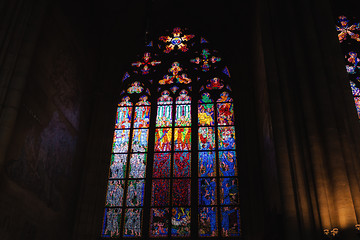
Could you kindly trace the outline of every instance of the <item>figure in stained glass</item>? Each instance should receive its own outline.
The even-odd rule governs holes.
[[[347,54],[350,56],[346,56],[348,62],[352,64],[350,65],[346,65],[347,72],[350,74],[355,74],[360,67],[358,64],[360,62],[360,58],[358,58],[357,53],[353,51],[351,51]]]
[[[219,127],[218,130],[219,149],[220,150],[230,150],[235,149],[235,128],[233,127]]]
[[[191,128],[175,128],[174,139],[175,151],[189,151],[191,148]]]
[[[169,219],[168,221],[169,215],[169,209],[167,208],[152,208],[151,211],[151,218],[150,223],[151,221],[150,230],[150,234],[152,237],[167,236],[168,234],[168,229],[169,223],[168,225]]]
[[[110,207],[117,206],[122,206],[122,201],[124,193],[124,181],[122,180],[111,180],[109,181],[108,182],[107,194],[106,201],[106,206],[112,206]]]
[[[169,205],[170,200],[169,202],[170,191],[169,186],[170,188],[170,183],[169,179],[153,179],[152,192],[152,206],[165,206]]]
[[[234,121],[233,104],[231,103],[218,103],[217,105],[218,121],[218,125],[234,125]]]
[[[236,155],[235,151],[220,151],[219,153],[220,171],[220,175],[223,176],[235,176],[237,175],[236,168]]]
[[[352,81],[350,81],[351,91],[352,89],[352,94],[355,96],[360,96],[360,90],[357,86],[356,88],[356,84]]]
[[[150,115],[150,106],[139,106],[135,108],[134,129],[135,128],[145,128],[149,127]]]
[[[347,35],[348,35],[353,39],[359,42],[360,40],[359,34],[357,34],[353,31],[356,31],[360,29],[360,24],[358,23],[349,26],[347,17],[343,16],[339,16],[339,20],[340,26],[336,26],[336,30],[339,32],[338,35],[338,36],[340,43],[347,39]]]
[[[211,98],[209,93],[206,92],[202,94],[200,99],[199,102],[200,103],[211,103],[213,102]]]
[[[228,205],[237,204],[238,202],[238,194],[237,179],[235,178],[222,178],[220,182],[221,190],[220,189],[221,197],[221,201],[220,201],[222,205]]]
[[[117,105],[121,107],[127,107],[125,106],[129,107],[133,105],[132,104],[130,101],[130,97],[128,96],[126,96],[122,98],[122,101]]]
[[[175,126],[191,126],[191,106],[189,105],[176,105],[176,111],[175,122]]]
[[[104,217],[103,229],[102,236],[105,237],[118,237],[120,234],[120,229],[121,215],[122,209],[118,208],[105,208]]]
[[[140,208],[130,208],[126,209],[125,217],[124,234],[125,237],[140,237],[141,235],[141,221],[142,209]]]
[[[129,140],[129,136],[130,130],[116,130],[114,131],[113,146],[113,153],[124,153],[128,151]]]
[[[188,97],[188,93],[187,91],[183,89],[183,90],[180,91],[179,95],[176,99],[176,104],[189,104],[191,103],[191,99],[189,95]]]
[[[130,160],[129,178],[145,178],[146,162],[146,154],[132,154]]]
[[[203,49],[201,53],[200,57],[196,57],[195,59],[191,59],[190,62],[200,65],[203,72],[208,72],[213,64],[217,62],[221,61],[221,58],[213,56],[212,57],[209,49]]]
[[[199,150],[213,150],[215,147],[215,137],[214,128],[212,127],[200,127],[198,131],[199,139]]]
[[[199,152],[199,176],[202,177],[209,177],[214,176],[216,175],[215,166],[216,168],[215,159],[215,152]]]
[[[200,237],[217,236],[217,214],[216,207],[203,207],[199,208],[199,233]]]
[[[126,201],[126,205],[129,206],[141,206],[143,205],[144,187],[144,180],[129,180],[128,183],[127,194]]]
[[[175,207],[177,208],[172,208],[172,213],[171,222],[172,226],[171,231],[171,236],[180,236],[185,237],[190,235],[190,212],[191,212],[189,208]]]
[[[133,66],[140,68],[143,75],[149,74],[150,70],[151,70],[150,66],[155,66],[161,64],[161,61],[155,60],[151,61],[151,54],[149,52],[145,52],[143,57],[142,60],[143,61],[139,61],[132,63],[132,67]]]
[[[224,83],[223,85],[222,80],[216,77],[211,79],[210,80],[210,84],[209,82],[206,86],[206,88],[210,90],[217,89],[222,89],[224,87]]]
[[[221,212],[222,220],[221,218],[222,235],[227,237],[230,236],[239,236],[240,234],[240,215],[238,207],[230,207],[226,206],[221,208]]]
[[[155,132],[155,151],[170,151],[171,149],[172,131],[172,129],[170,128],[157,128]]]
[[[216,203],[216,182],[215,178],[200,178],[199,181],[199,205],[206,206],[215,205]]]
[[[176,47],[183,52],[184,52],[188,51],[188,47],[186,43],[184,43],[188,41],[193,38],[194,38],[194,35],[183,35],[181,28],[177,28],[179,27],[173,29],[172,36],[161,36],[159,39],[159,40],[165,42],[163,43],[168,43],[165,47],[164,52],[167,53],[168,53],[175,49],[175,47]]]
[[[214,105],[212,104],[199,104],[198,107],[198,122],[200,126],[213,126],[214,124]]]
[[[126,166],[127,158],[127,154],[113,154],[111,158],[110,169],[110,174],[109,179],[124,178],[125,176]]]
[[[118,107],[117,109],[117,113],[115,127],[117,129],[121,129],[130,128],[131,124],[131,119],[132,107]]]
[[[216,101],[219,102],[231,102],[233,101],[231,97],[230,98],[229,93],[225,92],[223,92],[220,94],[220,98]]]
[[[140,83],[136,81],[131,84],[131,87],[128,88],[127,92],[130,94],[137,93],[141,93],[143,91],[143,87],[139,85],[141,84]]]
[[[191,171],[191,167],[190,169],[191,162],[190,157],[191,159],[191,153],[189,152],[175,152],[174,155],[174,172],[173,170],[174,177],[190,177]]]
[[[133,132],[132,147],[132,151],[135,152],[145,152],[147,151],[148,143],[148,137],[149,129],[134,129]]]
[[[180,67],[180,63],[178,62],[174,62],[171,67],[168,71],[173,74],[171,75],[173,76],[167,75],[165,75],[163,79],[159,80],[159,83],[160,85],[171,84],[175,82],[185,84],[189,84],[191,81],[191,79],[187,77],[188,76],[184,73],[180,73],[183,69]]]
[[[173,189],[172,204],[175,206],[186,206],[190,205],[190,195],[191,191],[190,186],[190,179],[186,178],[184,179],[175,179],[173,180],[172,189]]]

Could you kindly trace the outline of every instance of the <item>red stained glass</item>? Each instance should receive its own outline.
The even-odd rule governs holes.
[[[153,173],[153,177],[156,178],[169,177],[170,175],[170,162],[171,154],[169,153],[156,153],[154,154]]]
[[[191,149],[191,129],[189,128],[175,128],[174,139],[175,151],[187,151]]]
[[[170,188],[169,190],[170,184],[170,180],[168,179],[153,179],[152,188],[152,206],[165,206],[169,205],[170,201]]]
[[[174,167],[173,171],[174,173],[174,177],[190,177],[191,171],[191,153],[189,152],[178,152],[174,153]]]
[[[233,104],[231,103],[220,103],[222,104],[217,104],[218,121],[218,125],[234,125],[234,119]]]
[[[171,149],[172,130],[171,128],[157,128],[155,134],[155,151],[161,152],[162,151],[170,151]]]
[[[172,202],[174,206],[189,206],[190,204],[190,192],[191,194],[190,187],[190,179],[174,179],[173,182],[172,187],[173,191]]]

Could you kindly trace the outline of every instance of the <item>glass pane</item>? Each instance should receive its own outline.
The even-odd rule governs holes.
[[[191,126],[191,106],[189,105],[176,105],[176,113],[175,122],[175,126]]]
[[[190,179],[174,179],[172,185],[173,185],[172,188],[173,192],[172,201],[173,205],[178,206],[189,206],[190,204],[191,189],[190,188]]]
[[[220,151],[219,153],[220,171],[220,176],[235,176],[237,175],[236,162],[236,152],[234,151]]]
[[[201,100],[200,98],[199,103],[211,103],[213,102],[211,98],[209,93],[203,93],[201,96]]]
[[[231,103],[220,103],[222,104],[217,104],[218,121],[218,125],[234,125],[234,119],[233,104]]]
[[[122,209],[118,208],[105,208],[104,214],[103,229],[102,233],[102,237],[117,237],[120,235],[120,231],[121,215]]]
[[[155,134],[155,151],[170,151],[171,149],[172,130],[171,128],[157,128]]]
[[[238,208],[239,207],[222,207],[221,210],[221,219],[222,235],[227,237],[228,236],[239,236],[240,234],[240,212]]]
[[[150,228],[150,236],[153,237],[159,237],[163,236],[164,237],[168,235],[169,209],[167,208],[152,208],[150,214],[151,218],[150,223],[151,221]]]
[[[113,154],[111,158],[110,167],[110,172],[109,177],[110,179],[119,178],[125,178],[126,164],[127,158],[127,154]]]
[[[129,177],[132,178],[145,178],[146,162],[146,154],[133,154],[131,155],[130,164],[130,169]]]
[[[150,106],[141,106],[135,108],[135,109],[134,128],[145,128],[149,127],[150,111]]]
[[[187,151],[191,149],[191,129],[189,128],[175,128],[174,139],[175,151]]]
[[[224,178],[220,179],[221,192],[220,196],[221,200],[221,205],[228,205],[237,204],[239,203],[238,188],[237,179],[235,178]]]
[[[198,124],[201,126],[213,126],[214,124],[214,105],[212,104],[199,104],[198,107]]]
[[[144,191],[145,180],[129,180],[128,183],[127,195],[126,200],[126,205],[129,206],[141,206],[143,205],[143,201]]]
[[[148,137],[149,129],[134,129],[133,132],[132,147],[132,151],[135,152],[146,152],[148,147]]]
[[[172,236],[177,236],[186,237],[190,236],[190,208],[185,208],[180,207],[176,208],[173,208],[172,211],[171,224],[172,222],[171,235]]]
[[[154,154],[153,173],[153,177],[156,178],[166,177],[170,177],[170,162],[171,154],[169,153],[156,153]]]
[[[218,130],[219,148],[219,150],[230,150],[235,149],[235,128],[233,127],[219,127]]]
[[[141,235],[141,231],[142,213],[142,209],[140,208],[129,208],[125,210],[125,216],[124,235],[126,237],[140,237]]]
[[[129,138],[129,136],[130,130],[116,130],[114,131],[113,146],[113,153],[123,153],[128,152]]]
[[[202,177],[207,177],[216,176],[216,173],[215,166],[216,168],[215,152],[199,152],[199,176]]]
[[[216,179],[214,178],[200,178],[199,181],[199,205],[208,206],[212,205],[216,205],[217,201],[216,203],[217,196],[216,198]]]
[[[118,129],[130,128],[131,122],[131,117],[132,107],[118,107],[117,110],[116,121],[115,128]]]
[[[202,237],[212,236],[216,236],[218,235],[217,224],[217,208],[215,207],[200,207],[199,210],[199,235]]]
[[[199,150],[214,150],[215,146],[215,137],[214,128],[212,127],[200,127],[199,130],[198,134],[199,136]]]
[[[220,94],[220,98],[216,101],[219,102],[230,102],[234,101],[232,99],[227,92],[224,92]]]
[[[191,98],[187,95],[188,93],[187,91],[183,89],[184,90],[181,90],[179,95],[176,99],[176,104],[190,104],[191,102]]]
[[[174,155],[174,165],[173,172],[174,177],[190,177],[191,171],[191,166],[190,168],[191,162],[191,153],[189,152],[175,152]]]
[[[158,105],[157,110],[156,123],[156,127],[168,127],[172,126],[172,105]]]
[[[360,117],[360,97],[354,97],[354,101],[355,101],[356,108],[358,115],[359,119]]]
[[[122,202],[124,193],[124,180],[111,180],[109,181],[108,182],[107,194],[106,199],[106,206],[122,206]]]
[[[153,179],[152,194],[152,206],[165,206],[169,205],[169,201],[170,191],[169,186],[170,188],[170,180],[168,179]]]

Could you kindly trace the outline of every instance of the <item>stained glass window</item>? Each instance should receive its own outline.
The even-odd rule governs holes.
[[[118,239],[137,238],[144,239],[159,238],[194,239],[212,237],[240,237],[240,199],[238,186],[239,182],[234,103],[230,82],[230,72],[217,52],[211,48],[210,42],[191,33],[187,29],[176,28],[146,45],[146,51],[134,60],[122,80],[123,85],[116,110],[115,123],[108,178],[101,239],[114,238]],[[354,86],[353,91],[360,93],[359,89]]]

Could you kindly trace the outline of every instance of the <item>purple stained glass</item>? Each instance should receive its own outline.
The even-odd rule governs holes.
[[[111,179],[121,178],[125,178],[126,166],[127,158],[127,154],[113,154],[111,158],[110,166],[110,170],[109,177]]]
[[[175,122],[175,126],[191,126],[191,106],[189,105],[176,105],[176,111]]]
[[[145,180],[129,180],[128,183],[127,194],[126,201],[126,205],[129,206],[141,206],[143,205],[144,189],[145,184]]]
[[[220,150],[231,150],[235,149],[235,127],[219,127],[218,130],[219,149]]]
[[[141,236],[142,210],[141,208],[127,208],[125,211],[125,216],[124,233],[124,237],[139,237]]]
[[[191,150],[191,128],[175,128],[174,137],[174,141],[175,151],[187,151]]]
[[[157,109],[156,124],[157,127],[168,127],[172,126],[172,105],[158,105]]]
[[[130,130],[126,129],[128,130],[116,130],[114,131],[113,146],[113,153],[124,153],[128,152],[129,138],[129,136]]]
[[[124,193],[124,180],[109,180],[108,183],[107,193],[106,200],[106,206],[113,207],[122,206],[122,202]]]
[[[220,103],[222,104],[217,104],[218,123],[218,125],[234,125],[234,119],[233,104],[231,103]]]
[[[214,178],[200,178],[199,181],[199,205],[205,206],[216,205],[217,201],[216,203],[217,196],[216,198],[216,179]]]
[[[172,212],[171,221],[172,225],[171,230],[171,236],[178,237],[189,237],[190,235],[191,212],[190,208],[176,207],[177,208],[172,208]]]
[[[174,177],[190,177],[191,171],[191,153],[189,152],[175,152],[174,155],[174,164],[173,173]]]
[[[235,236],[240,236],[241,232],[240,227],[240,212],[238,207],[232,207],[226,206],[228,207],[221,207],[221,227],[222,235],[226,237]]]
[[[235,178],[221,178],[220,181],[221,190],[220,191],[220,196],[221,200],[220,201],[221,205],[227,205],[238,204],[239,202],[238,188],[237,179]]]
[[[170,151],[171,149],[172,130],[171,128],[157,128],[155,134],[155,151]]]
[[[171,154],[169,153],[155,153],[154,155],[153,172],[153,176],[154,178],[158,178],[169,177],[170,175],[170,162]]]
[[[191,187],[190,189],[191,184],[189,183],[191,183],[190,179],[174,179],[172,185],[173,194],[172,198],[172,202],[174,206],[188,206],[190,205]]]
[[[131,124],[131,119],[132,107],[118,107],[117,110],[115,128],[117,129],[121,129],[130,128]]]
[[[135,108],[134,129],[135,128],[147,128],[149,127],[150,115],[150,106],[140,106]]]
[[[146,162],[146,154],[132,154],[130,160],[129,178],[145,178]]]
[[[122,209],[120,208],[105,208],[104,214],[103,229],[102,233],[102,237],[119,237],[120,235],[120,229],[121,217]]]
[[[170,180],[168,179],[153,179],[152,188],[152,206],[165,206],[169,205],[169,203],[170,197],[169,199],[170,193]]]
[[[217,222],[217,208],[215,207],[200,207],[199,210],[199,236],[202,237],[214,237],[218,235]]]
[[[237,175],[236,160],[236,152],[234,151],[220,151],[219,154],[220,173],[220,176],[235,176]]]
[[[213,126],[214,124],[214,105],[212,104],[199,104],[198,107],[198,124],[201,126]]]
[[[355,104],[357,111],[359,119],[360,117],[360,97],[354,97]]]
[[[214,150],[215,148],[215,136],[214,127],[199,127],[198,136],[199,134],[199,150]]]
[[[167,237],[168,235],[168,231],[169,223],[168,225],[169,219],[169,209],[167,208],[153,208],[151,209],[150,218],[150,236],[153,237]]]
[[[216,172],[215,168],[216,168],[215,152],[199,152],[199,176],[202,177],[209,177],[216,176]]]
[[[135,152],[146,152],[148,147],[148,137],[149,129],[135,129],[133,130],[132,147],[132,151]]]

